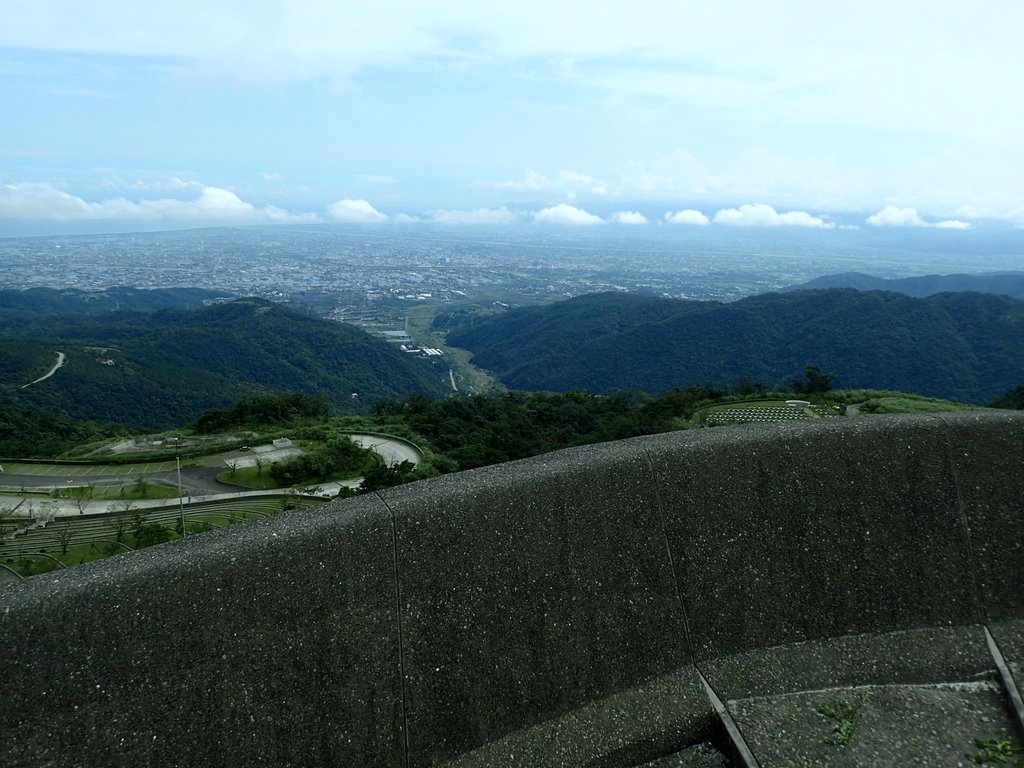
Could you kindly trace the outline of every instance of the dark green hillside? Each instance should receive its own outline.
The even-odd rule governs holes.
[[[181,309],[197,309],[213,299],[224,296],[225,293],[196,288],[139,289],[128,287],[114,287],[101,291],[86,291],[75,289],[55,289],[39,287],[25,290],[0,290],[0,310],[29,314],[54,315],[74,314],[99,315],[117,311],[129,311],[146,312],[172,308]]]
[[[75,421],[65,417],[36,412],[19,410],[0,405],[0,457],[43,457],[55,455],[71,447],[123,432],[118,426]]]
[[[996,408],[1018,410],[1024,410],[1024,385],[1019,385],[1001,397],[990,403],[990,407]]]
[[[0,340],[0,389],[13,389],[28,383],[45,374],[55,362],[56,352],[44,343],[27,340],[18,340],[8,341]]]
[[[299,392],[325,395],[340,412],[365,410],[378,397],[402,397],[411,393],[443,394],[443,372],[423,361],[407,357],[390,345],[356,328],[307,316],[281,306],[252,298],[190,312],[171,310],[142,314],[116,313],[102,319],[54,319],[52,336],[31,341],[52,358],[54,349],[68,354],[67,364],[51,378],[25,389],[5,389],[1,395],[10,405],[91,420],[114,421],[135,427],[158,428],[190,421],[209,408],[226,405],[244,396],[268,392]]]
[[[898,292],[917,297],[924,297],[946,292],[974,292],[999,294],[1024,299],[1024,272],[969,274],[930,275],[893,279],[882,278],[858,272],[851,272],[819,277],[802,284],[785,289],[786,291],[837,288],[851,288],[862,291],[878,290]]]
[[[555,305],[514,311],[451,334],[448,343],[474,352],[473,363],[496,373],[507,386],[518,389],[562,391],[581,389],[599,392],[618,387],[656,392],[699,384],[727,386],[742,377],[771,384],[787,383],[810,362],[838,376],[838,386],[902,390],[974,403],[988,402],[1024,379],[1024,302],[997,295],[962,293],[919,299],[896,293],[829,290],[755,296],[734,303],[694,302],[607,294],[584,296]]]

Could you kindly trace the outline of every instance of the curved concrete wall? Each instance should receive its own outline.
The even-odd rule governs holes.
[[[814,661],[832,653],[830,676],[927,677],[929,664],[966,671],[985,666],[974,645],[949,644],[980,624],[1006,628],[1008,647],[1018,648],[1024,597],[1024,414],[974,413],[946,416],[837,419],[808,424],[683,432],[600,445],[444,477],[199,536],[0,589],[0,696],[5,732],[0,748],[4,765],[488,765],[629,765],[709,736],[717,721],[697,670],[732,694],[769,689],[792,676],[818,679]],[[795,644],[804,650],[747,680],[732,676],[723,659],[747,658],[756,670],[761,649]],[[882,652],[859,638],[898,631]]]

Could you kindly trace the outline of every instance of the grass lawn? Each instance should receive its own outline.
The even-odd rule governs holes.
[[[100,475],[110,476],[129,475],[133,476],[151,472],[169,471],[176,468],[176,462],[172,461],[137,463],[139,464],[77,464],[73,465],[59,464],[16,463],[4,465],[4,473],[9,474],[42,476],[85,477]],[[183,461],[182,465],[187,466],[188,462]]]
[[[176,488],[147,482],[141,483],[135,482],[116,485],[80,486],[59,489],[58,494],[59,498],[84,499],[100,499],[111,500],[122,499],[129,500],[152,499],[177,498],[179,494]]]

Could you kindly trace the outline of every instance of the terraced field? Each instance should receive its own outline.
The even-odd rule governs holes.
[[[718,426],[742,423],[776,423],[836,416],[840,415],[839,411],[831,407],[815,405],[791,405],[783,401],[771,402],[730,404],[716,407],[708,410],[703,419],[703,423],[708,426]]]
[[[140,525],[156,525],[166,529],[165,537],[176,538],[180,536],[181,516],[184,511],[187,534],[196,533],[210,528],[245,522],[280,513],[286,509],[321,504],[324,499],[290,494],[268,494],[196,502],[179,508],[176,503],[153,507],[127,506],[118,510],[99,514],[63,517],[47,522],[39,522],[0,542],[0,563],[10,578],[15,578],[11,572],[34,574],[100,558],[116,552],[134,549],[136,531]]]

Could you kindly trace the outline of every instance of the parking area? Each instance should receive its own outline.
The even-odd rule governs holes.
[[[81,465],[22,463],[4,463],[0,472],[0,485],[4,484],[4,475],[82,478],[101,476],[136,476],[149,473],[174,470],[177,464],[173,461],[134,464],[102,465]]]

